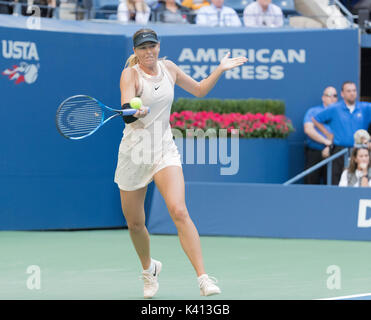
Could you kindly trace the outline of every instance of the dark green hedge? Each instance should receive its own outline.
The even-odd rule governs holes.
[[[195,112],[202,111],[211,111],[219,113],[239,113],[243,114],[248,113],[254,113],[252,114],[261,113],[263,114],[267,112],[277,115],[280,114],[285,114],[285,104],[282,100],[259,99],[241,99],[237,100],[227,99],[223,100],[219,99],[198,99],[180,98],[173,103],[171,112],[178,112],[182,111],[187,110]]]

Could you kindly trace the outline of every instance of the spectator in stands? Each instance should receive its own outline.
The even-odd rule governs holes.
[[[343,83],[341,93],[343,100],[327,108],[312,118],[313,122],[320,131],[329,139],[333,141],[333,144],[331,148],[331,155],[336,153],[345,148],[352,148],[354,144],[354,134],[357,130],[362,129],[367,130],[371,121],[371,103],[357,101],[357,88],[355,83],[351,81],[347,81]],[[338,185],[344,166],[344,157],[341,156],[333,161],[332,180],[332,185]],[[332,133],[328,132],[324,126],[324,124],[328,124]]]
[[[211,0],[213,3],[209,6],[205,6],[201,8],[197,11],[196,24],[200,25],[209,26],[213,26],[211,27],[217,26],[238,27],[242,25],[241,21],[236,11],[228,6],[224,6],[224,0]]]
[[[189,14],[190,10],[180,4],[175,0],[161,0],[154,9],[151,20],[154,22],[173,23],[181,24],[188,23],[190,18]]]
[[[95,10],[93,10],[93,0],[79,0],[77,1],[82,3],[81,4],[82,8],[84,11],[83,15],[84,19],[93,19],[95,16]]]
[[[120,2],[117,11],[117,19],[122,22],[134,22],[138,24],[147,24],[150,18],[151,10],[144,0],[120,0]]]
[[[325,88],[322,97],[322,104],[311,108],[305,114],[303,123],[304,125],[304,131],[307,136],[305,149],[306,163],[306,170],[329,156],[330,152],[330,146],[332,145],[332,141],[327,138],[319,129],[315,127],[312,121],[312,118],[332,104],[337,102],[338,98],[336,89],[334,87],[330,86]],[[307,184],[321,184],[321,179],[325,184],[326,180],[326,167],[323,166],[305,177],[303,181]],[[327,131],[332,132],[328,125],[325,125]]]
[[[256,0],[256,1],[246,6],[243,13],[243,17],[244,23],[246,27],[283,27],[283,14],[281,8],[271,3],[271,0]]]
[[[349,168],[344,170],[342,174],[340,179],[339,186],[367,187],[371,187],[371,182],[369,177],[371,177],[370,160],[370,156],[369,149],[364,147],[354,148],[352,152],[350,161]]]
[[[35,7],[39,7],[40,9],[40,16],[43,17],[52,18],[53,16],[54,11],[56,7],[56,0],[36,0],[29,2],[31,1],[25,0],[21,0],[17,1],[20,2],[22,6],[21,11],[22,15],[27,16],[31,16],[38,15],[38,13],[35,8]]]
[[[188,8],[191,10],[197,10],[205,6],[209,6],[210,4],[208,0],[183,0],[182,4],[183,6]]]

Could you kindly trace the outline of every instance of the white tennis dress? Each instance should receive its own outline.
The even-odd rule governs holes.
[[[146,116],[126,125],[123,131],[123,137],[120,144],[118,155],[118,161],[114,180],[118,185],[121,190],[130,191],[139,189],[149,184],[153,179],[154,174],[160,170],[168,166],[177,166],[181,167],[180,155],[173,139],[170,123],[170,113],[172,104],[174,97],[174,81],[167,69],[163,61],[158,61],[158,67],[159,73],[155,76],[147,75],[137,64],[133,68],[138,72],[139,86],[139,94],[144,106],[150,107],[150,112]]]

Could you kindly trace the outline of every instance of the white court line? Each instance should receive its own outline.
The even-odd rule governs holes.
[[[344,296],[342,296],[330,298],[314,299],[317,300],[336,300],[343,299],[358,298],[360,297],[371,296],[371,293],[367,293],[363,294],[359,294]]]

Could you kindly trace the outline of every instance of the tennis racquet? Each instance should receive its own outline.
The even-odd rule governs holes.
[[[58,108],[56,115],[56,127],[61,135],[66,138],[76,140],[85,138],[93,134],[101,127],[110,120],[116,117],[121,116],[133,115],[138,109],[131,109],[119,110],[113,109],[105,105],[96,99],[86,95],[75,95],[64,100]],[[109,114],[113,112],[113,116]]]

